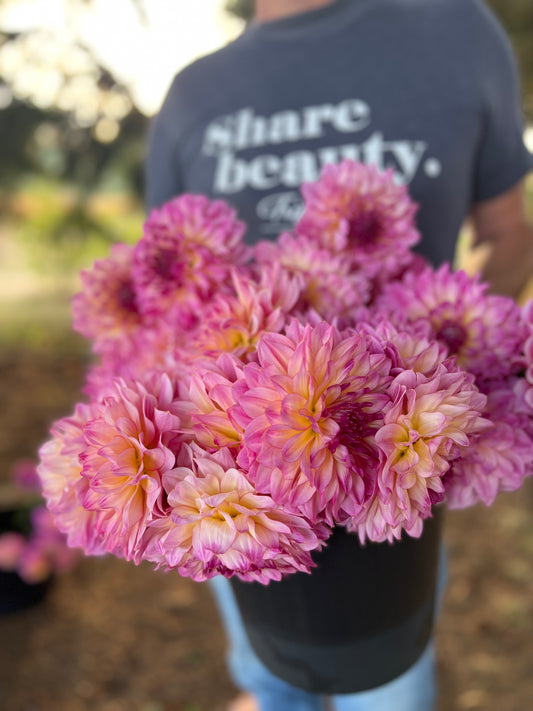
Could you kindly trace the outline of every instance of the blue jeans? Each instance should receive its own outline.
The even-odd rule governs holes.
[[[209,582],[220,612],[229,644],[228,665],[233,680],[237,687],[254,695],[262,711],[324,711],[326,700],[320,696],[292,686],[269,671],[256,655],[249,643],[239,610],[229,581],[218,575]],[[434,650],[431,640],[424,653],[410,669],[399,677],[384,685],[368,691],[332,696],[328,706],[336,711],[434,711],[436,697]],[[439,566],[438,599],[442,594],[446,579],[446,557],[443,549]]]

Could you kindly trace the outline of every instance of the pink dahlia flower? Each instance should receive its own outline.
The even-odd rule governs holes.
[[[375,352],[385,353],[391,362],[391,375],[395,376],[406,370],[411,370],[422,373],[427,376],[433,375],[441,363],[447,359],[447,350],[444,345],[429,337],[430,330],[426,323],[420,323],[416,329],[407,330],[398,330],[389,322],[385,320],[380,320],[375,327],[366,322],[359,323],[354,332],[365,333],[369,338]]]
[[[416,207],[409,197],[406,187],[395,185],[392,171],[380,172],[377,167],[346,160],[339,164],[325,166],[318,181],[302,185],[302,192],[305,203],[305,211],[296,226],[297,233],[312,237],[320,246],[345,255],[368,275],[372,276],[396,273],[400,265],[409,260],[409,249],[418,242],[420,237],[414,223]]]
[[[82,477],[79,455],[85,446],[83,430],[88,421],[94,417],[95,411],[91,405],[78,404],[73,415],[55,422],[51,430],[52,438],[39,449],[40,461],[36,470],[41,482],[43,495],[57,527],[61,531],[67,536],[68,545],[75,548],[80,548],[89,555],[100,555],[106,552],[105,540],[103,532],[105,519],[110,515],[106,511],[89,511],[84,508],[82,503],[88,487],[87,480]]]
[[[526,412],[533,418],[533,337],[529,337],[525,343],[523,349],[523,353],[525,360],[525,367],[523,377],[517,378],[514,384],[515,393],[518,397],[518,402],[520,406],[520,410]]]
[[[362,544],[369,541],[382,543],[386,541],[391,543],[395,540],[400,540],[404,532],[415,538],[420,537],[423,530],[424,519],[432,515],[430,510],[424,518],[419,513],[403,519],[400,523],[390,523],[394,518],[390,504],[381,497],[377,495],[372,497],[361,511],[346,522],[346,527],[349,532],[357,534]]]
[[[0,570],[7,572],[11,572],[16,571],[18,563],[26,545],[26,538],[21,533],[10,531],[0,534]]]
[[[155,379],[146,387],[139,383],[127,383],[118,379],[115,384],[115,393],[94,406],[95,416],[85,425],[83,433],[85,443],[80,455],[82,466],[82,476],[88,484],[82,503],[90,511],[100,511],[107,515],[103,523],[106,549],[118,555],[138,562],[140,558],[140,541],[148,522],[162,514],[162,475],[174,468],[181,439],[181,423],[178,413],[181,406],[175,398],[174,388],[167,376]]]
[[[82,291],[74,296],[72,301],[73,323],[74,329],[86,337],[95,340],[95,349],[98,351],[110,341],[113,349],[118,342],[137,330],[142,323],[131,273],[133,258],[133,248],[124,244],[117,244],[112,247],[110,258],[96,261],[91,269],[81,272]]]
[[[203,310],[201,322],[187,344],[188,349],[201,355],[215,357],[225,352],[233,354],[246,362],[255,358],[255,351],[258,340],[264,332],[280,332],[287,322],[287,314],[291,311],[298,299],[300,291],[295,281],[277,267],[265,269],[261,283],[232,271],[232,282],[235,295],[219,294]]]
[[[181,327],[188,328],[195,323],[196,312],[204,300],[208,299],[228,280],[230,267],[241,264],[246,254],[242,239],[244,224],[236,219],[235,211],[222,201],[210,201],[205,196],[185,194],[178,197],[165,204],[159,209],[153,210],[144,226],[144,235],[135,248],[134,277],[142,313],[153,318],[158,316],[175,317]]]
[[[518,378],[514,384],[514,390],[518,397],[518,401],[519,409],[533,418],[533,299],[522,308],[522,320],[524,324],[524,335],[525,337],[521,353],[521,361],[523,377]]]
[[[237,448],[242,440],[243,429],[232,419],[232,411],[238,400],[240,392],[245,388],[242,362],[234,355],[225,354],[219,357],[216,362],[207,362],[199,366],[191,377],[188,396],[190,400],[189,417],[192,432],[197,442],[210,451],[214,451],[222,447]]]
[[[462,449],[460,458],[455,461],[444,479],[448,506],[453,509],[465,508],[481,502],[488,506],[492,504],[500,491],[514,491],[520,487],[525,477],[533,474],[533,445],[530,418],[520,413],[519,403],[513,391],[513,382],[500,381],[491,383],[488,389],[488,400],[485,412],[490,426],[474,436],[470,446]]]
[[[92,401],[99,401],[114,391],[114,381],[120,378],[127,380],[145,380],[149,373],[171,373],[175,380],[187,378],[189,365],[184,359],[186,352],[183,347],[189,334],[162,321],[151,327],[141,327],[130,337],[101,353],[98,361],[91,365],[87,372],[84,391]]]
[[[402,283],[394,283],[385,288],[378,305],[389,310],[390,318],[395,321],[395,314],[401,324],[406,320],[413,324],[429,322],[433,337],[446,346],[450,355],[455,355],[460,366],[482,379],[493,379],[506,375],[518,368],[517,356],[524,338],[520,309],[512,299],[500,296],[485,294],[489,285],[480,283],[478,277],[470,277],[463,271],[452,272],[447,264],[435,271],[429,268],[420,274],[408,274]]]
[[[19,489],[30,491],[41,491],[41,485],[39,477],[37,473],[37,464],[34,460],[22,458],[15,462],[12,473],[15,484]]]
[[[78,560],[78,552],[67,546],[65,537],[54,524],[51,513],[43,506],[34,508],[31,514],[31,521],[32,529],[18,558],[15,570],[23,580],[30,584],[36,584],[45,581],[54,573],[62,573],[71,569]]]
[[[50,578],[53,572],[52,567],[45,553],[37,547],[27,543],[21,553],[17,566],[16,571],[20,578],[30,585],[34,585],[44,582]]]
[[[216,455],[209,455],[193,445],[189,464],[163,475],[173,527],[168,527],[159,544],[160,556],[166,558],[167,567],[177,567],[180,574],[201,581],[219,574],[229,577],[236,575],[244,581],[257,581],[265,584],[272,580],[280,580],[283,575],[297,571],[308,572],[313,565],[310,551],[319,549],[328,532],[319,528],[320,536],[303,517],[284,512],[269,496],[258,494],[242,472],[236,466],[228,450],[220,450]]]
[[[488,425],[480,416],[487,399],[473,386],[473,377],[462,371],[452,371],[441,365],[431,377],[412,371],[404,371],[393,380],[388,389],[391,403],[385,408],[384,421],[375,438],[383,457],[377,476],[377,487],[373,498],[367,505],[348,525],[350,530],[357,531],[362,541],[368,538],[374,541],[390,540],[400,537],[403,528],[411,535],[419,536],[422,530],[422,520],[432,515],[432,506],[444,499],[443,476],[459,453],[459,447],[469,446],[472,437]]]
[[[276,243],[263,242],[256,245],[255,256],[259,266],[278,264],[300,283],[300,296],[293,312],[304,319],[309,310],[313,310],[323,319],[331,322],[335,319],[342,325],[349,325],[353,323],[355,311],[369,300],[369,283],[365,274],[360,270],[353,270],[343,255],[318,247],[315,241],[303,235],[294,236],[287,233],[282,235]]]
[[[330,524],[356,512],[373,491],[375,472],[380,457],[374,436],[382,422],[382,411],[389,398],[383,392],[390,364],[384,355],[369,353],[365,339],[352,335],[344,337],[333,327],[323,322],[313,328],[293,321],[285,334],[264,334],[258,345],[258,365],[251,363],[244,367],[244,379],[248,387],[239,397],[231,415],[244,430],[242,445],[237,461],[260,492],[267,493],[279,504],[314,521],[323,519]]]

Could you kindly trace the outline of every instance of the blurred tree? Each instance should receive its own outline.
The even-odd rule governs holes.
[[[11,204],[10,195],[30,177],[50,178],[74,189],[77,201],[70,213],[61,217],[56,230],[47,225],[46,236],[70,233],[63,239],[95,232],[95,226],[89,198],[94,192],[109,188],[135,195],[140,200],[143,192],[142,169],[148,119],[146,115],[152,111],[146,85],[152,88],[145,69],[153,73],[155,86],[165,72],[158,69],[159,56],[155,56],[153,64],[146,48],[164,54],[151,32],[161,30],[161,13],[167,0],[160,0],[156,11],[150,0],[125,0],[108,3],[103,0],[0,0],[0,128],[2,139],[2,160],[0,164],[0,200],[6,208]],[[196,6],[181,0],[184,18],[193,29],[195,20],[208,21]],[[180,57],[186,63],[188,52],[194,53],[193,43],[187,43]],[[209,12],[222,7],[224,0],[210,0]],[[100,231],[106,238],[113,238],[102,223]],[[239,27],[241,23],[232,22],[227,15],[228,27]]]
[[[11,195],[30,178],[47,178],[73,189],[74,201],[69,209],[59,212],[53,224],[49,224],[43,238],[58,244],[82,244],[96,235],[107,242],[122,239],[102,219],[94,215],[90,207],[90,196],[110,183],[121,191],[136,197],[140,201],[142,194],[142,167],[147,119],[135,105],[129,88],[115,78],[111,69],[103,65],[75,33],[61,33],[30,26],[19,31],[3,31],[0,24],[0,134],[2,138],[2,160],[0,164],[0,195],[5,209],[9,207]],[[64,6],[76,10],[91,4],[93,0],[64,0]],[[144,19],[141,0],[130,0],[138,11],[140,19]],[[20,0],[0,0],[0,8],[16,5]]]
[[[121,121],[120,128],[112,142],[102,141],[90,130],[77,124],[69,113],[57,110],[41,109],[27,100],[12,99],[10,105],[0,110],[0,134],[4,137],[2,147],[2,160],[0,164],[0,189],[14,191],[27,177],[39,175],[66,182],[78,188],[81,193],[89,193],[100,186],[101,181],[111,170],[115,172],[124,189],[140,196],[142,192],[142,172],[141,168],[144,137],[147,119],[133,107]]]
[[[0,25],[0,130],[3,137],[0,188],[11,190],[30,174],[47,176],[76,184],[84,194],[99,186],[103,177],[112,169],[122,173],[123,186],[140,195],[142,147],[147,120],[135,106],[129,88],[116,79],[109,67],[103,66],[75,33],[67,36],[37,27],[16,31],[3,31]],[[91,4],[93,0],[66,0],[65,7],[75,10]],[[130,0],[137,9],[142,21],[144,17],[141,0]],[[17,5],[18,0],[0,0],[0,7]],[[134,162],[128,156],[135,156],[138,161]]]

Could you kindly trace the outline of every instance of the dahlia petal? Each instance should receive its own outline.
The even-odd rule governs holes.
[[[206,562],[211,559],[213,553],[222,553],[227,551],[234,541],[237,534],[235,530],[228,526],[225,521],[219,521],[212,518],[203,518],[193,530],[193,547],[196,553],[202,561]]]

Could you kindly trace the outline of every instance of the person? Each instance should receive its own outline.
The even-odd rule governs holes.
[[[393,170],[396,181],[406,185],[419,207],[417,222],[422,238],[417,249],[436,266],[453,260],[458,234],[466,218],[471,220],[476,244],[490,247],[483,274],[495,292],[517,297],[533,272],[533,234],[524,214],[524,181],[533,161],[524,144],[519,78],[515,59],[504,30],[482,0],[303,0],[255,0],[255,16],[240,37],[222,49],[191,64],[177,75],[150,130],[146,163],[146,197],[149,210],[183,192],[200,193],[232,203],[248,226],[246,242],[271,239],[294,225],[302,210],[299,185],[317,179],[323,166],[347,158]],[[230,667],[236,684],[254,695],[238,703],[266,711],[317,711],[325,706],[322,697],[286,683],[263,665],[250,646],[231,588],[224,578],[215,578],[213,586],[230,641]],[[333,696],[335,711],[430,711],[436,699],[432,643],[405,674],[373,690]]]

